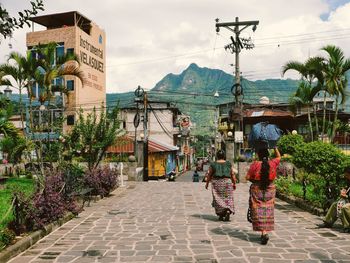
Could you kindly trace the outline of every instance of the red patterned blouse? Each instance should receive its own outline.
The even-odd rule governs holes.
[[[260,173],[262,161],[254,161],[251,165],[248,171],[247,175],[247,179],[251,181],[259,181],[260,179]],[[277,172],[277,168],[280,162],[280,158],[276,158],[268,161],[270,166],[269,180],[272,181],[276,178]]]

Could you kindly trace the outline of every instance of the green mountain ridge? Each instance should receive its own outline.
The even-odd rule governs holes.
[[[213,134],[215,106],[222,103],[232,102],[235,99],[231,92],[231,89],[235,80],[234,76],[218,69],[202,68],[192,62],[188,68],[178,75],[170,73],[157,83],[154,88],[148,92],[150,100],[163,101],[168,101],[173,103],[180,109],[183,114],[187,114],[191,116],[191,121],[196,124],[194,131],[195,133],[207,135]],[[279,103],[288,102],[290,97],[297,87],[298,81],[289,79],[285,80],[277,79],[272,79],[252,81],[242,78],[241,83],[243,90],[244,98],[244,102],[257,104],[260,97],[265,96],[269,97],[272,103]],[[119,93],[107,94],[107,106],[115,104],[118,100],[121,107],[129,105],[133,103],[135,97],[133,92]],[[219,92],[219,97],[214,97],[215,92]]]

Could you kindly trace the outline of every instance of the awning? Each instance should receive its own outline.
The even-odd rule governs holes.
[[[152,138],[151,137],[148,141],[148,151],[151,152],[170,152],[179,150],[180,149],[176,146],[170,145],[163,142],[161,142]]]

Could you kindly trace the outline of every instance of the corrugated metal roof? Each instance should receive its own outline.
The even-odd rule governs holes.
[[[153,139],[150,138],[148,141],[148,148],[149,152],[167,152],[176,151],[180,149],[176,146],[171,145],[161,142],[157,140]]]
[[[290,111],[286,111],[275,109],[260,108],[256,109],[251,109],[244,111],[244,116],[246,117],[250,117],[254,118],[259,117],[292,117],[294,116],[292,112]]]

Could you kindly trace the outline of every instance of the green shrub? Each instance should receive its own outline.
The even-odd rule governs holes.
[[[283,135],[279,140],[277,145],[282,155],[283,154],[287,154],[294,155],[295,151],[296,153],[297,148],[305,144],[302,136],[297,134],[295,135],[289,134],[287,135]]]
[[[344,167],[348,162],[348,158],[333,145],[317,141],[315,142],[307,143],[297,149],[293,156],[293,161],[296,166],[304,169],[305,172],[309,174],[313,174],[313,176],[308,176],[308,181],[317,188],[319,196],[324,196],[328,199],[336,198],[339,193],[337,189],[342,180]]]
[[[14,240],[16,236],[14,232],[13,231],[8,229],[9,228],[5,228],[0,230],[0,250],[10,244]]]

